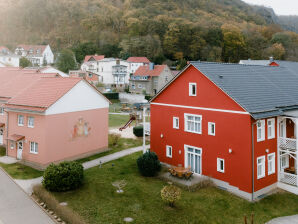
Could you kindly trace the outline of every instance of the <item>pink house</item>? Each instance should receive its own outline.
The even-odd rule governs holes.
[[[8,156],[14,157],[26,164],[39,169],[44,169],[51,163],[66,160],[73,160],[106,150],[108,146],[108,115],[109,101],[98,91],[84,79],[78,78],[44,77],[34,82],[18,94],[7,101],[4,105],[4,109],[7,114],[7,122],[5,136]]]

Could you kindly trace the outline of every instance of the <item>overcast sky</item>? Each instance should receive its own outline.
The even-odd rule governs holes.
[[[245,2],[253,4],[260,5],[268,6],[274,9],[275,13],[279,15],[298,15],[298,0],[242,0]]]

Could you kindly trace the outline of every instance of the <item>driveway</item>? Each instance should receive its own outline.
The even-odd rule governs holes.
[[[54,224],[54,221],[34,202],[15,182],[0,168],[0,224],[18,224],[22,223],[39,224]]]

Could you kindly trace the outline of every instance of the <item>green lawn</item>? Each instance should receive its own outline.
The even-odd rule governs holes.
[[[116,152],[121,151],[125,149],[141,146],[143,143],[142,139],[135,139],[119,138],[116,145],[113,145],[111,141],[111,135],[109,135],[109,151],[107,151],[93,155],[92,156],[77,160],[78,162],[82,163],[96,159]],[[147,142],[145,143],[149,144],[149,142]]]
[[[121,115],[109,114],[109,127],[119,127],[123,126],[129,121],[130,117],[129,115]],[[134,123],[133,121],[132,126]]]
[[[121,106],[120,100],[109,100],[113,103],[109,106],[109,112],[111,112],[116,113],[121,112],[122,104]]]
[[[123,223],[123,217],[132,217],[136,221],[133,223],[150,223],[154,224],[159,223],[217,223],[221,224],[244,223],[243,219],[244,215],[250,216],[253,212],[255,216],[255,223],[264,223],[271,219],[280,216],[298,214],[298,196],[288,193],[281,193],[269,196],[259,202],[254,203],[250,203],[225,191],[212,187],[202,189],[195,192],[182,191],[182,199],[177,203],[176,208],[171,208],[162,201],[160,197],[160,191],[166,183],[156,178],[145,178],[139,175],[136,164],[136,160],[140,153],[134,154],[106,164],[101,168],[95,167],[85,171],[85,183],[83,187],[75,191],[64,193],[55,193],[56,198],[61,202],[65,201],[89,223]],[[124,189],[124,194],[117,194],[111,183],[123,179],[127,180],[127,185]]]
[[[7,155],[6,154],[6,148],[2,146],[0,148],[0,157],[3,156]]]
[[[19,163],[10,164],[6,164],[0,163],[0,165],[12,178],[17,179],[30,179],[39,177],[43,175],[43,171],[40,171],[24,165]]]

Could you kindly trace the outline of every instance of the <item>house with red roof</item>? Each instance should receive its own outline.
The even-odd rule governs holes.
[[[64,160],[72,160],[80,158],[106,150],[108,146],[108,117],[109,101],[95,88],[87,81],[81,78],[43,76],[27,84],[26,87],[14,94],[8,94],[9,90],[2,90],[0,87],[0,95],[7,100],[3,105],[4,111],[2,110],[6,119],[4,138],[7,149],[7,155],[18,159],[23,163],[38,169],[44,169],[51,163],[57,163]]]
[[[15,54],[26,58],[31,62],[33,66],[37,66],[41,67],[41,66],[54,63],[54,55],[49,45],[26,45],[22,44],[24,45],[18,45],[15,50]]]
[[[133,74],[140,66],[149,65],[150,62],[148,58],[146,57],[129,57],[127,60],[127,61],[129,64],[129,65],[128,69],[130,74]]]
[[[84,61],[81,66],[81,70],[86,71],[88,71],[99,74],[99,61],[103,60],[105,57],[104,55],[100,55],[94,54],[96,55],[86,55],[84,59]]]
[[[155,65],[152,63],[148,64],[150,65],[144,65],[139,67],[130,78],[129,83],[129,89],[131,93],[145,93],[153,96],[154,95],[174,77],[174,76],[170,69],[167,65]]]

